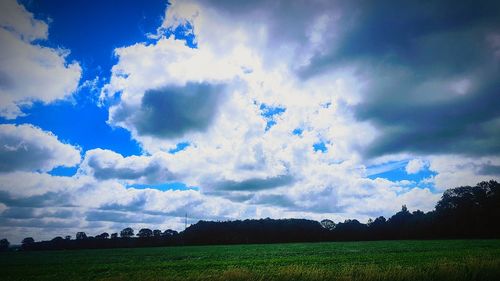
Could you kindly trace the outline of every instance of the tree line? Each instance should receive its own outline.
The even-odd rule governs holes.
[[[365,224],[353,219],[337,223],[327,218],[319,222],[305,219],[271,219],[224,221],[200,221],[190,226],[180,233],[171,229],[163,231],[157,229],[153,230],[146,228],[141,229],[135,234],[133,229],[128,227],[117,233],[102,233],[93,237],[81,232],[76,233],[75,240],[70,236],[56,237],[49,241],[36,242],[32,237],[23,238],[21,250],[89,249],[94,248],[112,248],[187,245],[228,244],[339,241],[415,239],[500,238],[500,184],[493,180],[479,183],[475,186],[464,186],[446,190],[432,211],[425,213],[419,210],[411,212],[403,205],[401,210],[387,219],[382,216],[369,220]],[[0,242],[0,249],[7,250],[10,242],[3,238]]]

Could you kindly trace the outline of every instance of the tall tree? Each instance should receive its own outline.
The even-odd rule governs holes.
[[[120,236],[123,238],[129,238],[133,236],[134,236],[134,230],[132,228],[128,227],[126,228],[125,228],[120,232]]]
[[[0,242],[0,251],[4,251],[8,250],[10,243],[7,239],[1,239]]]

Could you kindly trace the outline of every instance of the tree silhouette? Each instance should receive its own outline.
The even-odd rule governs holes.
[[[134,230],[132,228],[128,227],[126,228],[125,228],[120,232],[120,236],[123,238],[129,238],[133,236],[134,236]]]
[[[59,241],[59,244],[62,240],[63,241],[65,240],[60,236],[56,236],[58,237],[55,237],[50,241],[58,243]]]
[[[151,229],[143,228],[144,229],[140,229],[140,230],[137,234],[137,236],[143,238],[152,237],[153,235],[153,231]]]
[[[98,235],[97,234],[95,238],[100,239],[105,239],[109,238],[109,234],[107,232],[103,232],[105,233],[102,233]]]
[[[7,239],[1,239],[0,242],[0,251],[4,251],[8,250],[10,243]]]
[[[108,233],[97,234],[95,239],[86,236],[84,232],[78,232],[75,240],[63,239],[59,237],[49,241],[32,242],[33,238],[23,240],[22,250],[40,250],[102,248],[116,248],[181,245],[212,244],[270,243],[336,241],[404,239],[490,238],[500,239],[500,186],[496,181],[479,182],[476,186],[463,186],[446,190],[437,204],[435,210],[425,213],[419,210],[411,212],[404,204],[400,211],[387,219],[382,216],[370,220],[365,224],[357,220],[347,220],[337,223],[327,219],[320,222],[302,219],[270,219],[223,221],[200,221],[190,226],[180,233],[171,229],[166,229],[163,233],[157,229],[153,231],[147,228],[140,229],[135,239],[133,229],[129,227],[122,230],[120,236],[127,239],[118,239],[118,233],[111,234],[111,239],[102,239],[108,237]],[[1,243],[4,250],[8,248],[8,241],[4,238]]]
[[[34,243],[35,242],[33,238],[31,237],[27,237],[22,240],[22,243],[23,247],[25,245],[29,245]]]
[[[76,236],[76,240],[80,240],[87,239],[87,236],[85,232],[77,232],[75,238]]]
[[[174,236],[178,234],[178,232],[177,231],[170,229],[165,230],[162,234],[162,236],[167,236],[165,237]]]
[[[442,222],[440,232],[448,237],[489,237],[491,234],[500,235],[500,226],[496,223],[491,223],[500,221],[500,184],[493,180],[488,182],[484,181],[479,183],[474,187],[468,186],[463,186],[446,190],[443,194],[441,199],[436,206],[436,219]]]
[[[322,226],[323,227],[328,230],[333,230],[335,228],[336,224],[331,220],[327,219],[324,219],[320,222]]]

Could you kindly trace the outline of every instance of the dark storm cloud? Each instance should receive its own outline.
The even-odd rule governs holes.
[[[460,37],[460,32],[470,29],[479,29],[475,32],[498,31],[498,17],[500,6],[499,1],[453,1],[449,0],[431,1],[406,1],[389,0],[385,1],[349,1],[350,5],[340,5],[334,2],[328,13],[340,10],[342,17],[339,23],[342,27],[338,38],[331,42],[332,47],[316,54],[309,64],[300,69],[299,74],[306,78],[323,72],[343,63],[348,63],[354,60],[365,60],[379,64],[391,63],[400,64],[410,64],[414,67],[434,68],[430,64],[435,63],[437,57],[441,61],[446,60],[449,65],[445,65],[444,71],[450,70],[450,66],[466,66],[469,59],[473,59],[477,52],[468,48],[476,43],[473,39],[475,35]],[[443,36],[446,40],[436,40],[428,42],[431,48],[424,48],[422,40]],[[458,36],[452,38],[446,34],[451,33]],[[463,47],[464,43],[470,46]],[[484,42],[483,38],[478,42]]]
[[[58,208],[54,210],[50,210],[43,208],[21,207],[9,207],[8,209],[1,213],[1,217],[13,219],[18,219],[41,218],[61,218],[65,219],[73,217],[75,214],[73,211],[65,208]]]
[[[302,70],[302,76],[308,77],[344,63],[357,65],[360,75],[366,82],[361,103],[353,109],[360,120],[371,122],[380,130],[380,134],[364,154],[369,157],[401,152],[424,153],[455,153],[469,155],[488,155],[500,153],[500,113],[500,78],[498,50],[488,39],[500,31],[500,2],[445,1],[417,2],[383,1],[361,6],[355,17],[356,23],[340,40],[339,46],[335,49],[313,58],[311,64]]]
[[[289,198],[285,195],[279,194],[260,194],[262,195],[255,196],[251,202],[252,203],[257,204],[261,204],[271,206],[275,206],[282,207],[288,209],[293,209],[297,208],[296,204]]]
[[[255,191],[271,189],[293,183],[294,180],[292,176],[286,175],[282,175],[263,179],[258,178],[250,179],[238,182],[239,181],[225,181],[219,182],[214,185],[214,188],[218,190],[235,191]]]
[[[78,224],[78,221],[74,219],[62,220],[53,221],[51,220],[47,220],[44,218],[33,218],[19,219],[7,218],[0,216],[0,226],[18,227],[41,228],[56,228],[73,227]]]
[[[498,94],[500,83],[489,77],[478,81],[477,87],[472,88],[470,93],[464,95],[447,98],[443,100],[428,101],[418,98],[429,94],[417,90],[421,85],[413,80],[400,77],[399,81],[394,81],[398,77],[393,77],[394,79],[373,85],[369,92],[371,96],[356,108],[358,117],[363,120],[369,120],[381,130],[382,134],[372,144],[367,152],[368,156],[376,156],[388,153],[406,152],[425,153],[439,153],[448,152],[471,155],[479,155],[498,154],[500,150],[500,125],[499,121],[500,113],[497,109],[500,100]],[[432,94],[437,95],[447,95],[446,89],[436,89]],[[407,95],[406,100],[402,95]]]
[[[144,95],[139,109],[134,109],[122,107],[116,112],[113,118],[117,121],[121,121],[125,119],[129,122],[136,128],[139,135],[146,135],[161,138],[173,138],[182,136],[188,132],[195,131],[204,131],[210,126],[216,115],[222,96],[224,86],[220,84],[198,83],[188,83],[184,86],[170,86],[147,91]]]
[[[25,197],[19,197],[10,195],[7,191],[0,191],[0,202],[10,207],[38,207],[65,206],[69,206],[68,201],[68,194],[63,192],[48,192],[44,194],[40,195],[36,195]]]
[[[499,165],[495,165],[487,164],[488,165],[484,165],[479,168],[478,174],[483,175],[500,175],[500,167]]]
[[[325,15],[333,20],[321,35],[320,47],[314,51],[307,64],[291,65],[299,77],[305,80],[313,78],[318,75],[328,75],[329,71],[346,66],[355,66],[357,76],[363,84],[361,104],[353,109],[359,120],[371,122],[380,132],[380,136],[364,154],[369,157],[402,152],[425,153],[458,153],[468,155],[495,155],[500,153],[500,113],[497,109],[500,101],[500,1],[453,1],[449,0],[429,1],[399,1],[395,0],[377,1],[270,1],[262,0],[242,4],[231,1],[201,1],[201,6],[207,6],[226,17],[232,18],[236,24],[247,22],[258,22],[265,25],[273,48],[284,46],[297,46],[297,55],[308,52],[308,34],[317,19]]]
[[[150,176],[154,178],[153,175],[159,174],[160,172],[164,173],[168,173],[168,171],[159,166],[153,165],[149,166],[143,170],[137,170],[130,168],[103,167],[99,166],[97,162],[90,160],[88,164],[93,169],[94,173],[94,177],[101,180],[114,179],[120,179],[129,180],[138,179],[144,176]]]
[[[153,224],[159,224],[163,222],[165,218],[163,215],[145,215],[144,213],[126,212],[116,211],[96,210],[92,210],[94,211],[89,211],[85,213],[86,221],[103,221],[125,223],[143,223],[155,225]]]

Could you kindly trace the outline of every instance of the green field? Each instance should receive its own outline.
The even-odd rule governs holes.
[[[0,253],[1,280],[500,280],[500,240],[452,240],[448,241],[398,241],[309,243],[257,245],[202,246],[95,250]]]

